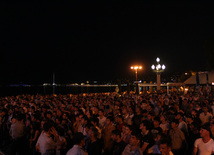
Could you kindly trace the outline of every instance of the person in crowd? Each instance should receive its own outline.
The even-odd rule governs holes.
[[[99,128],[102,129],[103,129],[106,122],[106,117],[104,115],[104,111],[101,109],[99,109],[98,116],[99,114],[98,120],[99,118]]]
[[[151,125],[150,127],[150,122],[146,120],[145,120],[141,122],[139,130],[140,128],[141,132],[141,141],[142,139],[141,143],[142,147],[141,145],[141,150],[143,154],[147,154],[147,152],[148,148],[152,147],[154,144],[155,143],[153,139],[152,133],[150,131]]]
[[[159,144],[162,137],[162,134],[160,133],[156,133],[152,134],[154,142],[154,145],[149,148],[148,149],[147,154],[152,155],[156,155],[161,154],[161,153],[159,149]]]
[[[183,132],[186,138],[188,137],[188,130],[186,122],[182,119],[184,119],[184,113],[182,112],[178,112],[178,115],[177,113],[176,118],[179,122],[178,128]]]
[[[211,135],[210,124],[209,123],[205,123],[205,124],[201,126],[200,134],[201,138],[196,139],[195,144],[194,142],[194,146],[193,155],[212,155],[210,154],[214,153],[214,142],[212,138],[211,139]]]
[[[65,154],[68,155],[88,155],[88,154],[85,150],[84,152],[83,146],[85,145],[85,141],[84,136],[81,132],[78,132],[74,134],[73,139],[74,146]]]
[[[114,141],[113,145],[113,149],[112,154],[115,155],[121,155],[124,149],[127,144],[123,141],[122,142],[121,135],[121,131],[116,129],[117,130],[113,130],[111,135],[111,139]]]
[[[116,128],[120,131],[122,132],[122,129],[125,124],[123,120],[123,119],[122,115],[116,115],[116,120],[115,118],[116,124]]]
[[[140,136],[141,138],[140,133],[137,133],[139,132],[133,130],[131,134],[130,143],[127,145],[122,153],[122,155],[142,155],[141,149],[140,146],[140,140],[141,142]]]
[[[24,155],[28,153],[27,152],[26,147],[27,147],[25,127],[24,120],[24,115],[20,113],[16,115],[14,115],[10,130],[10,135],[12,139],[11,150],[11,155],[22,154]]]
[[[130,142],[131,134],[131,133],[133,129],[134,128],[130,125],[126,125],[124,126],[125,130],[123,137],[122,137],[124,142],[127,144]]]
[[[86,143],[83,147],[89,154],[96,154],[97,149],[90,148],[101,148],[101,152],[106,152],[103,145],[106,144],[106,139],[101,136],[104,132],[109,136],[105,136],[108,140],[112,133],[105,130],[108,124],[104,123],[104,128],[100,129],[100,136],[93,136],[93,133],[96,133],[92,128],[98,129],[99,123],[98,117],[102,116],[103,111],[103,116],[107,118],[110,116],[116,121],[111,123],[113,127],[121,131],[121,139],[129,144],[131,139],[131,131],[135,129],[140,129],[142,137],[140,147],[145,155],[151,152],[147,151],[154,146],[157,148],[157,138],[154,134],[159,123],[165,135],[172,138],[170,141],[172,144],[171,149],[175,155],[177,151],[185,150],[181,153],[186,153],[191,154],[193,150],[195,140],[199,138],[201,126],[206,123],[210,123],[211,135],[214,136],[213,117],[209,114],[208,110],[212,110],[212,102],[214,97],[213,92],[200,94],[196,94],[192,91],[185,95],[174,92],[169,95],[163,93],[157,94],[153,93],[147,94],[136,94],[130,93],[124,93],[120,95],[116,93],[94,93],[58,95],[31,95],[27,94],[14,96],[0,97],[0,150],[5,151],[5,154],[18,153],[23,149],[26,150],[26,154],[37,154],[34,149],[36,144],[41,137],[48,139],[53,145],[53,152],[63,154],[73,147],[73,137],[78,130],[85,135]],[[185,135],[185,139],[188,144],[187,148],[183,142],[182,133],[174,127],[172,123],[176,117],[178,120],[178,129],[186,123],[189,134]],[[47,122],[51,121],[59,138],[59,143],[56,136],[49,131],[44,131]],[[96,118],[94,125],[90,124],[92,118]],[[22,115],[24,119],[18,121],[18,115]],[[171,124],[172,128],[169,133],[169,125],[167,129],[167,124]],[[42,150],[43,142],[37,144],[41,145],[40,151]],[[106,146],[112,146],[113,151],[115,143]],[[18,144],[17,141],[23,140],[23,143]],[[38,124],[38,128],[33,124]],[[62,144],[67,141],[67,145]],[[21,124],[22,127],[16,128]],[[18,150],[10,148],[18,148]],[[51,151],[46,152],[51,154]],[[204,108],[205,105],[208,109]],[[127,122],[128,126],[124,123]]]
[[[90,128],[89,131],[89,135],[90,141],[88,145],[88,150],[87,148],[88,155],[101,155],[103,146],[101,145],[103,145],[100,139],[98,139],[98,132],[97,130],[94,126]]]
[[[173,154],[178,155],[183,154],[185,152],[186,146],[186,140],[183,132],[178,128],[179,122],[177,119],[174,119],[171,123],[171,129],[169,133],[169,135],[171,139],[172,147],[171,146]]]
[[[160,149],[161,155],[173,155],[173,154],[171,150],[171,143],[169,139],[170,138],[164,138],[160,140],[159,151]]]
[[[115,128],[113,125],[113,121],[114,121],[112,116],[108,116],[106,120],[106,124],[104,129],[103,130],[103,134],[104,146],[104,150],[105,154],[112,154],[113,142],[111,138],[112,131],[116,129]]]
[[[41,134],[38,139],[37,143],[36,144],[36,150],[42,154],[40,155],[54,155],[58,146],[60,145],[60,141],[59,136],[56,131],[54,127],[53,128],[53,123],[49,121],[47,122],[43,125],[43,130]],[[55,139],[52,138],[53,135]]]
[[[143,116],[142,115],[142,108],[139,106],[138,105],[135,109],[135,114],[132,120],[133,124],[133,126],[138,126],[136,127],[140,126],[141,121]]]
[[[98,125],[99,123],[99,119],[96,117],[92,117],[91,120],[91,124],[95,126],[94,127],[98,130],[98,138],[101,139],[102,137],[102,131],[99,127]]]
[[[194,143],[196,139],[200,138],[200,124],[197,122],[192,122],[189,126],[189,131],[188,129],[189,136],[187,140],[188,146],[188,154],[192,154],[194,146]]]
[[[160,117],[156,116],[154,119],[153,124],[153,128],[151,129],[151,133],[154,134],[162,134],[163,131],[161,127],[160,126]]]
[[[36,151],[36,143],[40,134],[40,124],[38,122],[34,122],[31,124],[30,133],[30,138],[29,140],[30,144],[29,142],[30,148],[30,154],[36,155],[37,154]]]
[[[212,114],[208,112],[208,108],[205,104],[203,107],[203,111],[204,112],[200,113],[199,117],[201,121],[202,125],[206,123],[209,123],[211,121],[212,115]]]
[[[128,111],[127,107],[123,107],[122,111],[124,120],[125,123],[129,125],[132,125],[132,119],[129,114]]]
[[[166,115],[161,115],[160,118],[161,123],[160,126],[162,129],[163,133],[167,135],[168,132],[170,127],[169,123],[168,123]]]

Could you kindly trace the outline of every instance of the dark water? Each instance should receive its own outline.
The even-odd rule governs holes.
[[[1,86],[0,89],[0,95],[1,97],[8,96],[12,96],[22,94],[54,94],[52,93],[59,94],[72,94],[87,93],[91,93],[108,92],[114,92],[116,87],[88,87],[74,86],[70,87],[64,86],[27,86],[12,86],[14,87],[8,86]],[[126,87],[122,87],[121,89],[122,91],[126,91],[127,88]]]

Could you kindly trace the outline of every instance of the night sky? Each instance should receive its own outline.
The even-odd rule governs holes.
[[[1,5],[0,56],[0,84],[23,83],[35,84],[52,81],[52,73],[55,72],[56,76],[56,83],[69,83],[90,80],[110,80],[134,78],[134,73],[130,70],[130,66],[134,64],[141,64],[144,68],[139,74],[140,79],[147,79],[151,76],[155,76],[150,69],[157,56],[161,58],[161,63],[165,64],[167,68],[162,76],[171,76],[178,72],[185,72],[190,70],[197,71],[203,71],[211,68],[208,60],[214,57],[208,52],[212,43],[214,36],[214,18],[213,3],[198,2],[194,1],[190,2],[150,2],[152,1],[145,2],[127,1],[122,3],[78,1],[73,1],[69,3],[60,2],[38,3],[34,2],[22,3],[5,3]]]

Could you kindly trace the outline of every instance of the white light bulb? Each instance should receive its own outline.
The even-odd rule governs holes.
[[[150,67],[154,70],[155,69],[155,65],[153,65]]]
[[[165,65],[162,65],[162,66],[163,71],[166,67]]]
[[[160,62],[160,58],[158,56],[156,59],[157,62]]]

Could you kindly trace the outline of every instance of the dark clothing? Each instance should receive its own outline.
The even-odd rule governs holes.
[[[88,145],[88,155],[101,155],[102,151],[102,142],[100,140],[96,140],[96,141],[92,143],[91,141]]]
[[[27,147],[26,143],[27,144],[25,137],[24,139],[24,137],[20,137],[22,138],[19,138],[12,140],[11,147],[11,155],[23,155],[27,154],[26,155],[28,154],[26,149]]]
[[[126,143],[123,141],[122,141],[118,143],[116,142],[114,142],[113,149],[113,155],[121,155],[121,154],[126,146]]]
[[[153,128],[151,131],[152,134],[161,134],[163,131],[161,127],[156,127],[158,128]]]
[[[149,133],[145,135],[142,135],[141,140],[142,138],[141,145],[145,144],[143,143],[148,143],[148,145],[143,153],[143,154],[147,153],[148,149],[148,148],[152,147],[155,143],[155,141],[153,139],[152,133],[151,132],[147,132]]]

